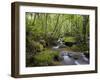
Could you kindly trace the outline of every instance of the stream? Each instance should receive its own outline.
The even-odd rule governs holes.
[[[61,63],[64,65],[78,65],[85,64],[89,64],[89,59],[85,57],[84,53],[80,52],[66,51],[60,51],[60,55],[59,56],[63,59]],[[67,46],[63,44],[62,39],[58,39],[57,43],[58,42],[60,43],[56,46],[52,46],[54,47],[51,49],[56,50],[60,50],[58,49],[63,48]]]
[[[72,52],[62,51],[60,54],[60,55],[63,59],[61,63],[65,65],[76,65],[85,64],[89,64],[89,62],[88,57],[87,59],[83,53],[78,53],[80,52],[76,53],[78,52]],[[78,58],[75,58],[76,57]]]

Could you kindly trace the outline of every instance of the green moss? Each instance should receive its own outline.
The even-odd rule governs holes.
[[[76,51],[80,52],[89,51],[89,47],[85,44],[81,44],[79,45],[73,45],[71,48],[72,51]]]
[[[52,65],[53,63],[54,58],[55,56],[59,57],[59,53],[56,51],[47,50],[42,52],[41,52],[33,57],[35,62],[35,65],[38,66]]]
[[[81,50],[80,46],[74,45],[71,47],[72,52],[73,51],[80,52]]]
[[[52,60],[52,56],[48,55],[50,54],[45,53],[41,53],[41,54],[35,56],[34,59],[35,57],[35,62],[38,64],[47,64],[51,62]]]
[[[76,42],[76,38],[74,37],[65,37],[63,38],[64,42]]]
[[[44,48],[42,44],[33,40],[31,40],[31,42],[30,40],[26,46],[26,51],[29,53],[33,53],[33,54],[44,50]]]
[[[35,47],[37,51],[42,51],[43,49],[43,45],[38,42],[35,42]]]

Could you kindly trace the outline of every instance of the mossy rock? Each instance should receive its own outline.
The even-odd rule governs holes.
[[[72,51],[75,51],[78,52],[76,51],[81,52],[88,51],[89,49],[89,47],[85,44],[82,44],[78,45],[73,45],[71,48]]]
[[[76,52],[80,52],[81,50],[80,46],[74,45],[71,47],[71,50]]]
[[[76,42],[76,38],[74,37],[64,37],[63,40],[65,42]]]
[[[52,65],[53,63],[51,62],[53,62],[55,57],[59,57],[59,53],[57,51],[47,50],[42,52],[41,52],[38,54],[37,54],[34,56],[33,57],[35,61],[35,65],[37,66],[41,66]]]
[[[44,48],[42,44],[33,40],[29,41],[29,42],[26,47],[26,51],[29,53],[31,53],[36,54],[36,53],[44,50]]]
[[[35,45],[35,47],[38,52],[42,51],[44,47],[43,46],[43,45],[38,42],[36,42]]]

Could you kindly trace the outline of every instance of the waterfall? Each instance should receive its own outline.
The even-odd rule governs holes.
[[[57,43],[57,46],[53,46],[53,49],[58,49],[59,47],[64,45],[62,39],[63,38],[59,38],[57,41],[58,45]]]

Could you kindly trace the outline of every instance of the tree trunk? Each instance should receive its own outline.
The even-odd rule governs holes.
[[[34,16],[34,20],[32,21],[32,25],[34,25],[35,24],[36,14],[35,12]]]
[[[85,19],[87,19],[86,15],[83,15],[83,32],[82,30],[83,36],[83,43],[86,43],[86,30],[87,20]]]
[[[45,40],[47,36],[47,14],[45,12]]]
[[[52,36],[54,36],[55,32],[56,29],[58,24],[60,14],[59,16],[58,14],[57,19],[55,26],[53,30],[53,32]]]

